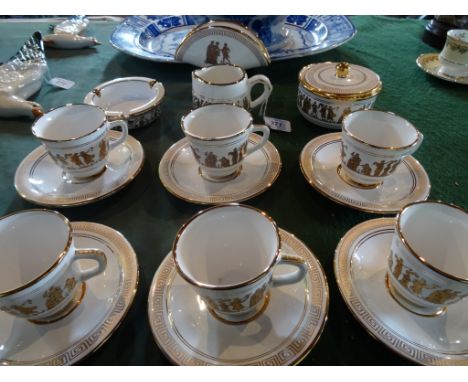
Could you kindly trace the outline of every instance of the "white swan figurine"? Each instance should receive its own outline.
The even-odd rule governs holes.
[[[84,31],[89,23],[89,20],[84,16],[73,16],[50,29],[53,29],[53,33],[43,37],[43,40],[46,47],[60,49],[80,49],[100,45],[100,42],[96,38],[92,37],[80,36]]]
[[[35,32],[14,56],[6,63],[0,66],[0,117],[5,117],[28,116],[33,119],[42,113],[42,108],[37,102],[25,101],[40,89],[43,83],[46,74],[48,70],[44,52],[44,49],[40,32]]]

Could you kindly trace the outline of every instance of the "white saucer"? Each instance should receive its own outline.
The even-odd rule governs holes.
[[[261,193],[271,186],[279,175],[281,168],[281,161],[278,151],[272,143],[268,142],[259,150],[246,157],[242,164],[242,170],[238,176],[226,182],[212,182],[204,179],[199,173],[199,167],[194,157],[187,138],[183,138],[168,149],[161,159],[159,166],[159,176],[163,185],[171,194],[185,201],[201,204],[211,204],[242,201],[253,197]],[[253,144],[261,140],[260,135],[252,134],[249,138],[249,144]]]
[[[335,275],[342,295],[349,308],[356,318],[372,336],[378,339],[394,351],[415,362],[427,365],[468,365],[468,298],[449,307],[444,315],[433,317],[424,317],[411,313],[399,305],[388,292],[385,279],[388,255],[394,230],[395,219],[391,218],[382,218],[367,221],[352,228],[341,240],[336,250],[334,262]]]
[[[404,206],[410,203],[427,199],[431,188],[428,176],[421,164],[411,156],[406,157],[398,167],[393,175],[389,177],[378,187],[374,189],[363,189],[354,187],[343,181],[337,172],[337,168],[340,163],[341,133],[333,133],[320,136],[310,141],[303,149],[300,156],[300,164],[303,174],[309,183],[318,191],[335,202],[363,211],[373,213],[396,213]]]
[[[153,278],[148,301],[148,311],[150,324],[158,346],[174,364],[187,365],[286,365],[299,363],[311,350],[318,340],[326,322],[329,298],[328,287],[325,274],[320,264],[313,254],[302,242],[286,231],[280,230],[283,249],[306,259],[309,264],[309,270],[304,281],[299,283],[270,289],[270,300],[264,312],[253,321],[243,324],[226,324],[213,317],[207,310],[205,305],[189,284],[177,274],[171,253],[165,258]],[[280,266],[276,272],[290,271],[289,267]]]
[[[0,364],[27,365],[35,364],[46,365],[69,365],[77,362],[94,351],[105,342],[116,329],[124,317],[132,302],[136,291],[138,280],[138,266],[135,252],[127,240],[118,232],[104,225],[87,222],[72,222],[73,235],[78,247],[91,247],[100,249],[105,252],[107,259],[107,266],[105,272],[87,281],[85,295],[80,305],[68,316],[54,323],[43,325],[38,325],[22,319],[0,312]]]
[[[422,54],[417,58],[416,62],[419,67],[424,71],[429,74],[443,80],[447,81],[461,84],[468,85],[468,72],[463,76],[452,76],[444,73],[440,71],[442,65],[441,64],[438,57],[438,53],[430,53],[426,54]]]
[[[79,206],[100,200],[122,189],[134,179],[143,167],[144,153],[142,146],[135,138],[128,136],[126,143],[119,146],[109,152],[108,162],[106,169],[102,175],[90,181],[82,183],[70,183],[64,180],[62,169],[55,164],[42,145],[31,152],[21,163],[18,167],[15,176],[15,187],[20,196],[31,202],[45,206],[64,207]],[[109,131],[111,139],[117,139],[120,133],[115,131]]]

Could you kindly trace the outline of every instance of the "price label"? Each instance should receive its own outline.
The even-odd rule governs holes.
[[[51,79],[48,82],[50,85],[64,89],[68,89],[72,88],[75,84],[73,81],[61,78],[56,77]]]
[[[288,132],[288,133],[292,131],[291,127],[291,123],[287,120],[280,119],[271,117],[265,116],[264,119],[266,125],[271,129],[284,132]]]

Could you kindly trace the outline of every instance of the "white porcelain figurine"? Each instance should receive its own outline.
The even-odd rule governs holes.
[[[44,78],[48,70],[43,47],[42,37],[40,32],[35,32],[14,56],[7,62],[0,66],[0,117],[10,117],[26,116],[34,118],[42,114],[42,108],[38,103],[26,100],[41,88]]]

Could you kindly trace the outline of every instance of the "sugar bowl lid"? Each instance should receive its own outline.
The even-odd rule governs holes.
[[[344,62],[339,63],[331,62],[325,62],[307,65],[299,72],[299,84],[309,91],[322,97],[330,99],[341,100],[360,100],[367,99],[380,93],[382,87],[382,83],[379,76],[371,70],[362,66],[351,64]]]

